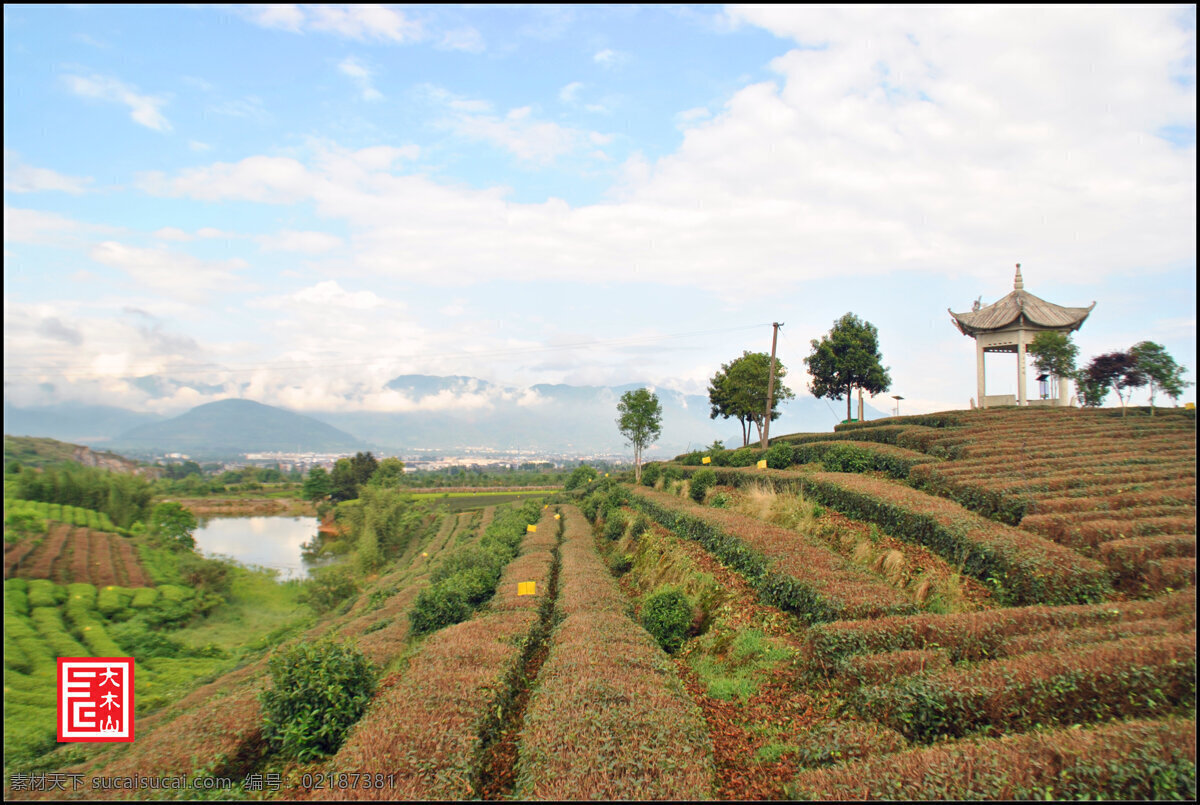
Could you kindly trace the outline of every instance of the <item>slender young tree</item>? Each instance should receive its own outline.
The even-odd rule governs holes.
[[[875,326],[848,312],[835,322],[829,333],[819,341],[811,340],[812,351],[805,361],[812,379],[809,389],[814,396],[838,400],[845,396],[847,407],[846,420],[851,419],[851,400],[853,388],[858,387],[874,395],[889,390],[891,381],[887,368],[882,365],[882,357],[878,344],[878,332]]]
[[[634,448],[635,468],[635,481],[641,483],[641,460],[644,449],[652,445],[661,433],[662,407],[656,395],[645,388],[629,391],[622,395],[617,407],[620,416],[616,420],[619,431]]]
[[[1048,374],[1061,378],[1072,379],[1076,373],[1076,362],[1079,350],[1077,346],[1072,342],[1069,334],[1056,331],[1044,331],[1037,334],[1027,350],[1033,361],[1035,367],[1039,372]]]
[[[1146,375],[1138,366],[1137,361],[1127,352],[1112,352],[1095,357],[1082,371],[1080,386],[1087,405],[1098,406],[1109,388],[1116,392],[1121,402],[1122,416],[1125,417],[1127,397],[1132,394],[1132,390],[1145,385],[1148,379]]]
[[[1151,416],[1153,416],[1156,391],[1161,391],[1175,400],[1183,393],[1183,389],[1192,383],[1183,380],[1183,375],[1186,369],[1177,363],[1161,344],[1143,340],[1130,349],[1129,353],[1136,363],[1138,368],[1146,375],[1150,389]]]
[[[710,380],[709,397],[711,408],[710,418],[736,418],[742,426],[743,446],[748,446],[751,424],[756,426],[760,435],[765,424],[765,415],[770,372],[770,358],[768,353],[743,351],[742,356],[727,364],[723,364],[721,370]],[[780,418],[779,404],[795,397],[792,390],[782,383],[787,371],[781,361],[776,360],[774,396],[772,400],[771,421]]]

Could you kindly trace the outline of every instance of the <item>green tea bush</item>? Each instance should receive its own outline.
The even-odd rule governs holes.
[[[765,457],[769,468],[776,469],[788,469],[794,462],[794,451],[791,445],[785,444],[776,444],[768,449],[765,454]]]
[[[12,579],[5,582],[5,611],[24,616],[29,614],[29,608],[28,597],[26,591],[28,586],[19,586],[11,584],[12,581],[19,581],[24,582],[24,580],[18,580]]]
[[[130,608],[137,610],[145,609],[151,607],[155,603],[159,596],[158,590],[152,587],[135,588],[131,601],[129,604]]]
[[[654,486],[661,474],[662,470],[661,466],[655,462],[644,466],[642,472],[641,481],[643,485],[650,487]]]
[[[426,634],[465,620],[471,615],[472,608],[464,591],[453,586],[442,584],[423,589],[417,596],[409,616],[410,630],[414,635]]]
[[[721,492],[715,494],[709,502],[709,505],[715,508],[723,509],[728,508],[732,501],[732,498],[727,493]]]
[[[693,500],[700,503],[703,502],[708,491],[715,485],[717,480],[715,472],[710,469],[704,469],[693,474],[690,481],[689,493]]]
[[[651,520],[643,514],[638,514],[633,520],[630,530],[630,535],[635,539],[639,538],[651,527]]]
[[[714,450],[711,453],[711,464],[715,466],[728,466],[733,451],[724,449]]]
[[[872,454],[865,450],[850,445],[838,444],[827,450],[822,458],[822,462],[826,470],[836,472],[866,472],[873,469]]]
[[[40,607],[53,607],[62,602],[66,596],[66,590],[50,581],[45,579],[30,580],[27,594],[29,607],[32,609]]]
[[[369,702],[375,686],[376,670],[356,646],[344,644],[340,645],[327,639],[316,642],[303,642],[273,654],[268,663],[273,685],[260,694],[263,716],[263,738],[284,758],[305,762],[336,752],[341,745],[346,732],[361,716]]]
[[[320,568],[314,571],[311,578],[304,585],[299,595],[300,602],[307,604],[316,612],[321,613],[329,611],[358,593],[359,587],[350,569],[342,565]]]
[[[678,457],[679,463],[685,466],[698,466],[702,464],[702,459],[704,456],[704,451],[693,451]]]
[[[594,492],[586,498],[580,505],[580,510],[589,522],[594,523],[598,515],[602,497],[600,493]]]
[[[643,626],[659,643],[662,648],[669,653],[677,652],[686,637],[693,619],[692,607],[686,595],[678,588],[665,586],[646,596],[642,604],[641,621]]]
[[[629,521],[625,513],[620,510],[613,510],[607,517],[604,522],[603,536],[614,541],[623,537]]]
[[[135,594],[133,590],[115,585],[109,585],[99,590],[96,605],[97,610],[110,619],[118,616],[121,611],[129,607]]]
[[[123,623],[115,624],[108,627],[109,636],[130,656],[135,657],[139,662],[153,658],[182,656],[186,651],[186,646],[180,642],[169,637],[161,632],[149,628],[143,620],[137,619]]]
[[[735,467],[742,467],[754,465],[760,459],[760,455],[763,451],[758,448],[748,447],[744,447],[732,452],[728,459],[728,466]]]

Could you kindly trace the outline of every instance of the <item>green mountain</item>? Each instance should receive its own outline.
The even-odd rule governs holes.
[[[358,439],[326,423],[282,409],[247,400],[229,399],[201,405],[175,418],[136,427],[114,438],[109,446],[130,450],[150,450],[180,452],[197,455],[223,455],[262,451],[321,452],[360,449],[363,445]]]

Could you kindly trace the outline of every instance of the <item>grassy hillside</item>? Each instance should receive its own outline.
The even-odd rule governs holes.
[[[299,759],[287,756],[267,737],[261,691],[274,690],[266,655],[245,651],[241,664],[142,720],[135,744],[60,749],[41,764],[94,778],[131,773],[227,776],[238,783],[222,794],[234,798],[415,799],[528,798],[851,799],[1195,798],[1195,421],[1171,410],[1122,419],[1104,411],[1009,409],[909,417],[778,438],[768,451],[717,451],[648,466],[642,486],[605,478],[574,495],[425,519],[380,493],[338,507],[339,534],[326,547],[362,570],[354,590],[286,646],[326,637],[355,643],[376,669],[375,691],[333,748]],[[280,775],[277,792],[246,789],[247,774]]]
[[[39,468],[66,462],[84,463],[90,466],[103,466],[125,472],[133,472],[137,466],[136,462],[113,453],[105,451],[94,451],[87,447],[46,438],[4,435],[4,459],[6,466],[11,462],[18,462],[22,465]]]

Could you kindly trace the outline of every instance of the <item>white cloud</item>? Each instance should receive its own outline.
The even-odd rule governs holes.
[[[589,155],[589,145],[607,144],[612,136],[561,125],[555,122],[538,119],[530,105],[513,108],[502,116],[495,114],[491,104],[485,101],[461,98],[437,87],[427,87],[426,91],[430,98],[442,104],[454,114],[441,121],[441,125],[468,139],[489,143],[505,150],[525,162],[547,165],[566,155]]]
[[[61,245],[75,242],[79,236],[90,233],[113,232],[115,228],[80,222],[55,213],[6,206],[4,208],[4,243],[56,244]]]
[[[174,227],[163,227],[153,233],[155,237],[161,240],[165,240],[177,242],[187,242],[192,240],[193,236],[181,229]]]
[[[217,292],[228,293],[247,288],[246,283],[234,273],[246,267],[245,261],[239,259],[221,260],[204,260],[162,248],[147,249],[131,246],[114,241],[104,241],[91,248],[89,255],[95,261],[122,271],[139,284],[182,301],[200,301]]]
[[[24,163],[16,152],[4,149],[4,187],[6,191],[20,193],[46,191],[60,191],[75,195],[80,195],[88,191],[88,186],[92,181],[91,177],[74,177],[64,175],[50,169],[33,167]]]
[[[230,239],[240,237],[239,235],[210,227],[204,227],[197,230],[193,235],[176,227],[164,227],[152,233],[157,239],[178,242],[188,242],[198,238],[203,239]]]
[[[306,5],[285,4],[281,5],[249,5],[233,8],[244,18],[262,27],[298,33],[317,31],[356,40],[375,40],[403,43],[419,40],[425,36],[421,24],[407,18],[403,12],[379,4],[316,4]]]
[[[305,21],[305,14],[296,4],[248,4],[240,7],[240,12],[248,19],[262,27],[280,29],[299,34]]]
[[[630,59],[630,54],[605,48],[595,53],[593,57],[594,62],[606,68],[612,68],[624,64]]]
[[[172,130],[172,126],[162,114],[159,108],[167,102],[163,97],[140,94],[136,89],[112,77],[94,74],[87,77],[66,74],[63,79],[70,90],[79,96],[120,103],[129,107],[132,118],[136,123],[159,132],[168,132]]]
[[[565,103],[574,103],[579,92],[585,85],[581,82],[576,81],[566,85],[559,91],[559,99]]]
[[[339,71],[353,80],[359,88],[363,100],[372,101],[382,100],[383,96],[372,84],[372,72],[360,61],[351,55],[343,60],[338,66]]]
[[[212,150],[212,145],[196,140],[189,140],[188,145],[189,149],[195,152],[206,152]]]
[[[700,121],[711,118],[711,113],[709,109],[705,107],[694,107],[675,114],[676,127],[685,128]]]
[[[483,52],[486,48],[483,36],[479,31],[472,27],[465,27],[445,32],[439,45],[440,49],[477,53]]]
[[[268,122],[273,118],[265,108],[261,100],[255,96],[248,96],[244,98],[225,101],[209,106],[207,111],[226,116],[252,120],[260,124]]]
[[[733,12],[826,48],[793,50],[771,63],[778,79],[744,86],[707,120],[693,108],[679,150],[652,163],[636,154],[622,167],[623,181],[609,202],[574,207],[553,197],[542,203],[509,202],[504,188],[479,189],[441,184],[426,176],[400,175],[333,147],[306,159],[261,156],[146,179],[146,185],[166,195],[279,203],[313,202],[316,215],[349,228],[355,269],[380,276],[455,284],[499,278],[521,281],[561,278],[605,283],[647,279],[729,293],[732,266],[739,272],[734,293],[837,275],[848,279],[909,271],[946,276],[987,275],[1018,260],[1045,267],[1047,281],[1082,282],[1139,266],[1152,269],[1195,258],[1195,152],[1153,135],[1166,124],[1194,125],[1193,90],[1169,79],[1167,67],[1188,55],[1188,34],[1170,23],[1170,10],[1105,8],[1087,16],[1069,8],[1038,9],[1038,30],[1024,37],[1027,18],[1004,8],[936,7],[915,14],[887,9],[772,7]],[[486,104],[429,87],[429,96],[450,111],[445,125],[464,137],[490,142],[531,163],[594,150],[591,133],[542,120],[530,106],[499,113]]]
[[[334,235],[322,232],[285,230],[272,235],[259,236],[258,241],[265,251],[275,251],[298,252],[312,254],[317,254],[331,251],[344,245],[342,239]]]

